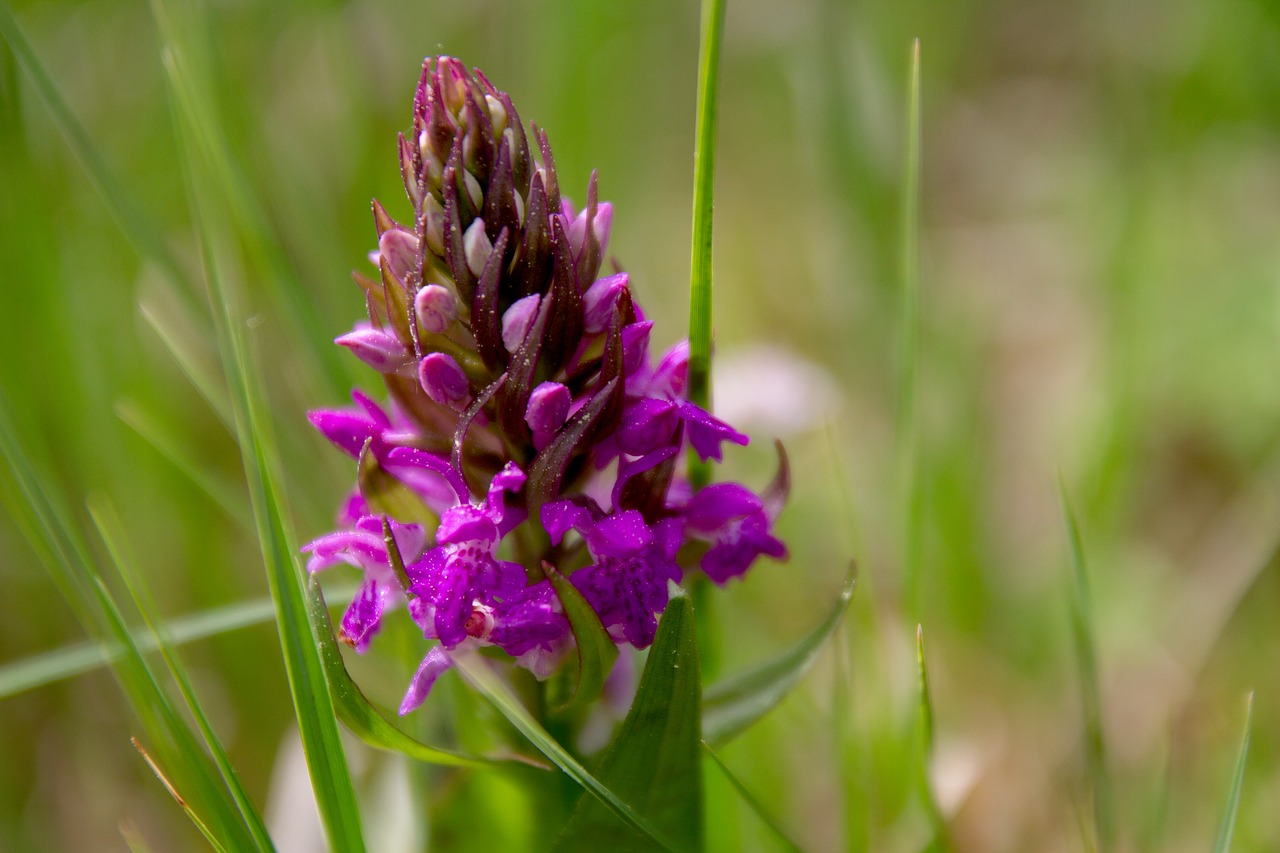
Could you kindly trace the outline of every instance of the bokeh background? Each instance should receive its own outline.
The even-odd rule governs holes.
[[[932,784],[959,851],[1086,850],[1094,843],[1081,681],[1071,641],[1072,572],[1059,486],[1069,495],[1083,536],[1120,849],[1203,850],[1212,843],[1227,797],[1249,691],[1256,691],[1253,737],[1235,841],[1239,851],[1280,848],[1280,500],[1280,7],[1264,0],[1009,0],[879,3],[838,0],[733,0],[722,64],[715,232],[717,410],[757,440],[727,457],[726,474],[759,485],[771,475],[773,435],[785,440],[794,466],[794,494],[780,527],[793,552],[788,565],[762,565],[717,596],[718,670],[728,673],[796,642],[829,608],[851,556],[862,570],[852,613],[836,644],[791,698],[722,756],[801,844],[812,850],[917,850],[929,836],[915,787],[916,624],[923,625],[936,728]],[[370,197],[405,215],[395,152],[423,55],[446,52],[480,68],[550,135],[565,192],[581,200],[592,168],[616,209],[611,252],[630,274],[662,345],[683,337],[687,314],[693,130],[699,10],[690,0],[424,3],[218,1],[169,10],[209,58],[215,111],[252,214],[247,308],[278,431],[289,504],[302,541],[327,530],[352,471],[305,423],[306,408],[340,405],[351,382],[375,389],[375,378],[329,345],[362,311],[348,274],[374,245]],[[184,291],[156,252],[133,245],[10,49],[0,42],[0,386],[28,447],[77,503],[115,506],[146,580],[169,617],[267,595],[233,438],[177,364],[162,335],[216,376],[213,334],[198,289]],[[128,743],[138,727],[106,670],[0,699],[0,848],[19,850],[189,849],[203,843]],[[199,283],[199,261],[154,12],[141,1],[21,2],[12,11],[106,168],[183,277]],[[183,655],[251,793],[283,819],[305,813],[288,781],[291,708],[273,625],[261,624],[188,646]],[[84,633],[11,519],[0,515],[0,658],[9,663],[84,639]],[[918,324],[903,313],[902,215],[910,45],[921,39],[922,141]],[[712,839],[719,849],[774,850],[753,814],[710,772]],[[380,787],[390,760],[351,745],[373,811],[399,798]],[[407,672],[373,661],[362,671],[373,696],[393,706]],[[902,366],[912,339],[918,340],[913,415],[904,418]],[[493,849],[494,827],[455,838],[459,849]],[[190,462],[212,486],[201,490],[158,447]],[[403,834],[379,849],[413,849]]]

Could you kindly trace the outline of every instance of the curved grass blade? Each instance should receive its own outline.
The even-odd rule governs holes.
[[[406,755],[417,760],[435,764],[457,766],[481,766],[489,762],[484,759],[426,745],[407,734],[387,719],[367,698],[350,677],[333,634],[329,611],[319,584],[310,578],[307,584],[307,598],[311,619],[317,630],[320,653],[337,717],[351,732],[373,747]]]
[[[1114,848],[1114,803],[1112,797],[1103,724],[1094,631],[1084,552],[1078,527],[1064,485],[1060,479],[1059,486],[1062,509],[1071,552],[1073,575],[1072,593],[1070,597],[1072,633],[1080,675],[1085,729],[1085,750],[1089,777],[1091,781],[1098,848],[1103,853]]]
[[[1237,759],[1227,806],[1214,849],[1216,853],[1229,853],[1239,806],[1250,745],[1254,702],[1254,693],[1250,692],[1247,702],[1246,720],[1243,737]]]
[[[686,593],[673,596],[663,614],[633,704],[614,739],[601,760],[597,777],[648,819],[680,850],[702,850],[704,837],[702,776],[699,757],[700,677],[697,640],[691,601]],[[583,794],[558,845],[559,849],[587,852],[605,849],[619,853],[653,850],[652,842],[622,824],[598,801]]]
[[[712,241],[717,94],[720,50],[723,34],[726,0],[703,0],[695,136],[692,253],[691,257],[688,397],[691,402],[704,409],[710,409],[710,372],[712,333]],[[696,490],[709,480],[709,466],[690,451],[689,458],[689,477]]]
[[[777,821],[768,812],[760,801],[745,786],[707,743],[703,740],[702,747],[707,755],[719,769],[748,806],[773,834],[783,848],[794,853],[803,853],[803,849],[793,841]]]
[[[480,656],[473,652],[464,652],[453,655],[455,666],[473,687],[482,693],[509,722],[527,738],[545,756],[626,824],[646,836],[661,849],[676,850],[650,821],[638,814],[609,787],[588,771],[537,722],[506,685]]]
[[[208,123],[180,44],[176,41],[160,0],[152,4],[165,42],[165,69],[169,91],[175,103],[179,148],[190,186],[192,210],[213,311],[220,356],[231,393],[236,430],[270,590],[276,609],[276,621],[284,662],[316,802],[331,848],[359,853],[365,849],[355,793],[340,739],[336,716],[318,647],[318,632],[309,619],[296,548],[286,520],[274,469],[277,458],[263,402],[260,381],[251,364],[243,334],[244,325],[235,308],[235,276],[223,276],[235,255],[228,225],[220,171],[199,159],[194,139]]]
[[[825,644],[834,633],[851,601],[857,577],[856,565],[851,565],[842,590],[830,614],[805,639],[781,656],[709,687],[703,692],[702,737],[713,747],[723,746],[752,725],[780,702],[810,667]]]
[[[209,823],[204,827],[236,849],[254,849],[255,845],[237,810],[208,764],[207,757],[175,708],[133,639],[116,602],[106,586],[55,480],[37,470],[22,447],[9,419],[8,401],[0,394],[0,455],[9,467],[17,493],[0,489],[10,514],[41,559],[54,582],[86,630],[103,637],[110,637],[125,650],[113,672],[149,737],[160,748],[167,763],[181,773],[180,782],[200,804]]]
[[[618,655],[617,647],[609,636],[598,615],[570,580],[549,563],[544,563],[543,568],[559,599],[576,641],[579,666],[577,682],[573,696],[555,711],[561,713],[583,707],[601,695],[605,680]]]
[[[919,703],[918,712],[920,762],[918,766],[920,793],[931,824],[932,837],[925,851],[951,850],[945,819],[935,797],[930,774],[934,736],[934,720],[924,650],[923,628],[918,624],[916,641]]]
[[[227,849],[190,804],[179,792],[163,771],[157,762],[141,744],[137,737],[132,737],[131,742],[156,777],[175,801],[214,849],[220,853],[226,853]]]
[[[111,664],[127,654],[126,647],[118,643],[84,642],[56,649],[0,665],[0,700]],[[162,624],[162,630],[172,645],[179,646],[198,640],[216,636],[238,629],[273,621],[275,610],[271,599],[264,598],[219,607],[177,618]],[[134,645],[144,653],[156,650],[157,642],[149,631],[134,631],[129,634]],[[354,594],[355,586],[337,587],[337,595],[344,596]]]
[[[158,648],[194,720],[204,742],[258,850],[271,852],[275,849],[262,818],[244,788],[196,695],[185,668],[177,657],[171,644],[151,616],[155,609],[154,603],[139,582],[131,568],[133,564],[125,555],[120,523],[114,509],[105,501],[93,500],[90,504],[90,513],[118,573],[124,582],[154,642]]]

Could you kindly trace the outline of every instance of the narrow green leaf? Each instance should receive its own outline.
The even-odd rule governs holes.
[[[918,684],[918,695],[919,752],[918,777],[921,797],[930,820],[932,837],[925,849],[931,851],[951,849],[945,820],[934,794],[930,772],[933,748],[934,732],[933,712],[928,680],[924,649],[923,628],[918,624],[916,641]]]
[[[1064,484],[1059,481],[1060,497],[1071,553],[1073,572],[1072,594],[1070,598],[1072,634],[1080,676],[1085,728],[1085,750],[1089,778],[1091,782],[1098,847],[1104,853],[1114,848],[1114,812],[1102,715],[1093,622],[1084,551],[1079,531]]]
[[[709,687],[703,693],[702,737],[713,747],[723,746],[752,725],[780,702],[811,666],[825,644],[834,633],[851,601],[857,577],[856,567],[852,563],[842,590],[830,614],[799,644],[776,658]]]
[[[901,295],[900,342],[896,433],[904,574],[904,597],[909,614],[918,615],[920,606],[920,555],[922,500],[919,478],[918,441],[915,419],[916,390],[920,327],[919,284],[919,225],[921,137],[920,43],[918,38],[913,42],[910,60],[906,123],[906,146],[901,204],[901,234],[900,283]]]
[[[227,153],[207,136],[210,119],[205,110],[210,99],[202,97],[163,1],[155,0],[152,7],[164,41],[166,80],[175,105],[180,153],[191,188],[192,206],[223,368],[231,394],[236,430],[270,590],[276,609],[277,630],[306,760],[321,820],[332,849],[359,853],[365,849],[354,788],[342,748],[335,711],[321,660],[317,627],[310,622],[296,548],[286,520],[274,470],[277,456],[262,399],[260,381],[247,352],[243,318],[238,315],[234,275],[226,275],[236,257],[227,219],[225,173],[208,161],[224,162]]]
[[[648,819],[680,850],[702,850],[704,837],[702,776],[699,757],[700,701],[700,677],[697,642],[692,605],[687,593],[673,596],[662,617],[633,704],[614,739],[601,760],[598,777]],[[573,851],[651,851],[653,843],[623,824],[598,801],[583,794],[557,847]]]
[[[116,415],[154,448],[180,472],[202,491],[233,520],[246,530],[253,530],[253,520],[247,511],[244,499],[237,491],[236,486],[206,471],[168,434],[136,405],[126,401],[119,401],[116,406]]]
[[[150,325],[193,386],[204,399],[230,433],[234,435],[235,426],[231,403],[224,378],[216,375],[215,369],[210,367],[196,350],[193,336],[185,332],[193,326],[188,317],[173,317],[174,306],[162,306],[152,301],[142,300],[139,305],[142,317]]]
[[[10,468],[17,491],[2,490],[10,514],[36,551],[49,573],[87,631],[113,640],[125,650],[113,672],[151,741],[157,745],[166,761],[180,773],[180,782],[200,804],[209,823],[200,826],[237,849],[251,849],[255,846],[235,807],[209,765],[204,752],[174,707],[133,639],[116,602],[104,582],[73,517],[53,478],[35,469],[22,449],[8,416],[8,400],[0,394],[0,455]]]
[[[434,764],[458,766],[481,766],[489,762],[485,759],[426,745],[406,733],[387,718],[382,711],[373,705],[349,676],[333,633],[331,619],[321,588],[314,579],[309,579],[307,587],[308,604],[312,622],[317,626],[319,648],[334,706],[338,717],[351,732],[375,748],[403,754],[415,759]]]
[[[118,660],[128,652],[123,644],[110,642],[104,643],[91,641],[67,646],[4,664],[0,668],[0,700],[108,665]],[[178,646],[250,626],[274,621],[274,605],[269,597],[206,610],[168,621],[161,627],[172,645]],[[130,632],[131,641],[141,652],[152,652],[158,647],[150,631],[135,631]],[[338,587],[337,594],[343,596],[354,594],[355,586]]]
[[[576,641],[579,666],[577,684],[573,695],[557,712],[584,707],[600,696],[606,678],[618,656],[617,647],[608,634],[595,611],[569,579],[549,563],[544,563],[543,568],[559,599]]]
[[[1227,853],[1230,849],[1241,796],[1250,745],[1254,702],[1254,694],[1250,691],[1247,702],[1246,720],[1241,744],[1236,763],[1226,810],[1223,817],[1215,847],[1215,853]]]
[[[695,136],[692,254],[691,260],[688,383],[688,399],[704,409],[710,409],[710,372],[712,337],[712,241],[717,95],[720,51],[723,34],[726,0],[703,0]],[[689,456],[689,475],[696,490],[709,480],[709,466],[691,452]]]
[[[215,732],[196,695],[185,668],[177,656],[171,644],[151,616],[156,607],[132,569],[132,561],[125,557],[121,525],[113,508],[104,500],[91,500],[90,513],[119,575],[122,579],[179,689],[205,744],[258,850],[273,851],[274,847],[261,816],[250,799],[232,765],[230,759]]]
[[[748,806],[773,834],[783,848],[794,853],[803,853],[803,848],[796,844],[763,805],[737,777],[707,743],[703,740],[702,745],[707,755],[719,769]]]
[[[192,806],[180,793],[163,771],[157,762],[141,744],[135,736],[130,741],[157,778],[175,801],[214,849],[220,853],[226,853],[227,849],[219,838],[209,827]]]
[[[482,657],[473,652],[453,653],[455,666],[472,686],[485,696],[512,725],[518,730],[547,758],[627,824],[647,836],[663,850],[676,850],[648,819],[640,815],[611,789],[588,771],[539,724]]]

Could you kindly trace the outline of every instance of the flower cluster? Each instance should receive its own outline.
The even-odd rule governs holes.
[[[685,399],[688,347],[681,343],[655,360],[649,353],[651,325],[633,298],[626,272],[599,275],[612,223],[612,206],[598,200],[594,173],[581,211],[561,196],[547,136],[535,127],[527,134],[508,96],[449,57],[424,62],[410,133],[398,139],[402,177],[414,212],[412,224],[399,224],[375,201],[378,278],[355,275],[365,295],[369,318],[335,341],[382,375],[391,400],[386,409],[357,391],[352,409],[312,411],[312,425],[358,463],[358,484],[340,512],[341,529],[307,544],[310,572],[345,562],[363,570],[364,581],[342,620],[342,638],[363,653],[389,609],[403,606],[427,638],[439,641],[425,657],[401,705],[401,714],[417,708],[460,647],[497,646],[541,679],[548,676],[575,642],[546,566],[569,576],[614,640],[640,648],[651,644],[672,583],[696,566],[717,584],[742,574],[760,554],[784,559],[787,549],[770,531],[787,490],[785,464],[763,496],[732,482],[694,490],[680,469],[686,445],[702,459],[720,460],[723,443],[746,445],[747,437]]]

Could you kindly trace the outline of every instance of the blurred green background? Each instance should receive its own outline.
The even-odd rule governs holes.
[[[720,671],[730,672],[790,645],[827,611],[851,555],[862,567],[853,613],[837,644],[791,698],[722,756],[807,850],[917,850],[928,837],[914,785],[915,624],[923,624],[937,731],[932,784],[959,851],[1089,850],[1092,824],[1079,677],[1070,635],[1071,569],[1057,483],[1072,497],[1088,560],[1107,747],[1121,849],[1206,850],[1224,810],[1249,690],[1256,691],[1255,722],[1235,849],[1280,848],[1280,495],[1280,6],[1261,0],[1131,0],[866,3],[832,0],[740,0],[729,4],[721,80],[715,248],[718,411],[756,439],[727,457],[724,475],[760,486],[772,472],[771,437],[783,438],[794,462],[794,493],[780,527],[793,552],[788,565],[762,565],[715,599]],[[360,315],[363,303],[347,274],[375,244],[369,198],[407,215],[395,153],[423,56],[443,51],[480,68],[550,135],[565,192],[581,201],[592,168],[616,211],[611,246],[666,345],[685,335],[699,8],[689,0],[429,3],[222,1],[169,10],[207,56],[220,128],[243,180],[251,337],[269,389],[295,526],[302,542],[327,530],[353,472],[306,424],[305,409],[342,404],[349,384],[376,389],[375,377],[328,343]],[[12,13],[118,186],[109,205],[8,46],[0,45],[0,388],[32,458],[44,461],[74,501],[110,502],[124,519],[131,548],[167,617],[266,596],[234,439],[176,363],[157,326],[210,372],[217,367],[157,26],[145,2],[23,2]],[[106,670],[0,699],[0,848],[16,850],[115,850],[140,837],[154,851],[203,843],[128,743],[137,726]],[[273,626],[262,624],[187,647],[197,686],[255,799],[282,802],[272,775],[293,716]],[[0,656],[8,663],[85,637],[12,520],[0,516]],[[903,421],[902,201],[910,44],[921,38],[923,110],[919,342],[914,417]],[[774,850],[755,817],[712,771],[709,805],[716,849]],[[373,697],[394,705],[407,673],[372,661],[365,674]],[[393,798],[376,787],[388,760],[351,746],[374,810]],[[156,448],[170,445],[228,496],[228,512]],[[126,196],[155,246],[132,244],[112,212]],[[460,849],[493,848],[500,826],[460,840]]]

